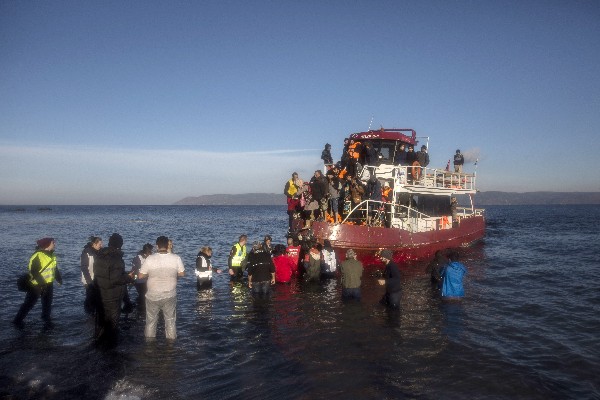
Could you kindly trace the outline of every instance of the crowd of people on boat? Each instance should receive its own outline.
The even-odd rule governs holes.
[[[407,206],[412,202],[410,196],[397,196],[394,200],[393,193],[394,180],[379,180],[372,168],[378,165],[379,155],[373,145],[368,140],[363,143],[350,139],[345,139],[341,160],[334,163],[331,153],[331,145],[327,142],[321,154],[325,170],[316,170],[308,181],[302,180],[297,172],[293,172],[291,177],[286,183],[283,191],[287,198],[288,227],[289,233],[296,233],[304,227],[310,227],[313,221],[326,221],[330,223],[342,223],[389,227],[392,204]],[[414,145],[401,143],[394,156],[394,166],[416,166],[407,169],[406,183],[418,182],[430,161],[427,146],[422,145],[420,151],[415,152]],[[454,169],[456,173],[462,173],[464,157],[458,148],[454,157]],[[456,199],[452,197],[453,224],[458,220],[456,212]],[[448,161],[447,170],[449,171],[450,161]]]
[[[106,248],[100,237],[92,236],[84,247],[80,257],[81,281],[85,289],[84,311],[95,318],[94,340],[99,346],[113,347],[118,343],[120,314],[130,314],[136,306],[139,314],[145,317],[144,336],[150,340],[155,339],[159,314],[163,316],[166,339],[177,338],[176,321],[177,279],[185,275],[185,268],[180,256],[173,253],[173,243],[167,236],[159,236],[154,245],[146,243],[130,262],[131,267],[127,268],[122,249],[123,239],[117,232],[110,236]],[[328,240],[321,244],[309,236],[287,237],[287,244],[273,244],[270,236],[265,236],[263,241],[253,241],[251,250],[247,251],[248,235],[241,235],[233,245],[228,257],[228,271],[231,284],[246,283],[255,298],[269,298],[274,284],[289,284],[294,280],[309,284],[339,278],[342,289],[342,299],[346,301],[360,300],[362,279],[364,268],[354,249],[346,249],[342,263]],[[62,279],[57,263],[54,238],[41,238],[30,258],[27,275],[28,279],[24,301],[13,320],[15,326],[22,328],[26,317],[40,298],[42,305],[42,318],[47,325],[52,325],[51,315],[54,283],[62,284]],[[446,256],[439,251],[429,267],[433,281],[440,290],[443,298],[455,299],[464,296],[462,281],[467,269],[458,260],[458,253],[452,251]],[[400,303],[401,276],[392,251],[385,249],[378,252],[377,256],[385,266],[378,283],[386,287],[381,303],[391,308],[398,308]],[[224,272],[211,264],[212,249],[204,245],[197,254],[195,264],[196,286],[198,291],[210,289],[213,283],[213,274]],[[138,295],[134,303],[129,297],[128,286],[134,286]]]

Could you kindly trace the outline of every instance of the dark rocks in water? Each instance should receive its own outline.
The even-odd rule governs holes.
[[[52,209],[48,207],[42,207],[38,208],[38,211],[51,211]]]

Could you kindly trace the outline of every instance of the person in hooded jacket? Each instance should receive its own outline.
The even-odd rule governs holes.
[[[212,252],[212,248],[207,246],[201,248],[197,256],[195,265],[196,267],[195,274],[197,278],[197,290],[208,289],[212,288],[212,279],[213,271],[219,273],[223,272],[221,270],[213,267],[211,262]]]
[[[80,257],[80,265],[82,276],[82,280],[85,290],[84,310],[88,314],[92,315],[96,312],[97,288],[93,285],[94,274],[93,270],[94,260],[97,256],[98,252],[102,247],[103,243],[101,237],[91,236],[88,243],[84,247]]]
[[[124,299],[126,290],[126,286],[131,280],[125,269],[125,264],[121,248],[123,244],[123,238],[117,233],[113,233],[109,239],[108,246],[100,250],[94,264],[94,281],[99,290],[100,298],[96,314],[96,332],[95,336],[98,344],[105,345],[109,347],[116,346],[118,339],[118,326],[121,310],[121,304]]]
[[[459,262],[459,253],[456,251],[451,251],[448,255],[449,263],[443,267],[440,273],[442,280],[442,288],[441,292],[442,298],[446,300],[459,299],[465,296],[463,282],[463,278],[467,273],[467,269],[463,264]]]

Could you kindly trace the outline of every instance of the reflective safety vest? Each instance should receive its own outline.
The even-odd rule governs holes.
[[[232,267],[240,267],[242,266],[242,262],[246,259],[246,247],[245,245],[243,246],[239,244],[239,242],[234,245],[235,249],[236,247],[236,252],[232,259],[231,263]]]
[[[297,192],[298,191],[293,179],[290,179],[288,182],[289,186],[287,192],[287,194],[291,197],[293,197]]]
[[[53,253],[50,255],[42,251],[36,251],[31,257],[29,263],[28,268],[31,278],[31,284],[37,287],[38,283],[31,275],[31,269],[33,262],[36,258],[39,258],[40,266],[40,273],[46,283],[51,283],[55,280],[55,275],[57,262],[56,257]]]

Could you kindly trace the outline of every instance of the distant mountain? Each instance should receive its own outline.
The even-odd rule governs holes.
[[[600,192],[529,192],[523,193],[492,191],[478,193],[475,197],[475,202],[477,206],[493,205],[541,205],[600,204]],[[222,194],[206,195],[194,197],[187,197],[173,204],[175,205],[286,205],[285,195],[272,193],[249,193],[247,194]]]
[[[286,197],[284,194],[266,193],[248,193],[246,194],[222,194],[206,195],[194,197],[187,197],[173,204],[175,205],[286,205]]]

